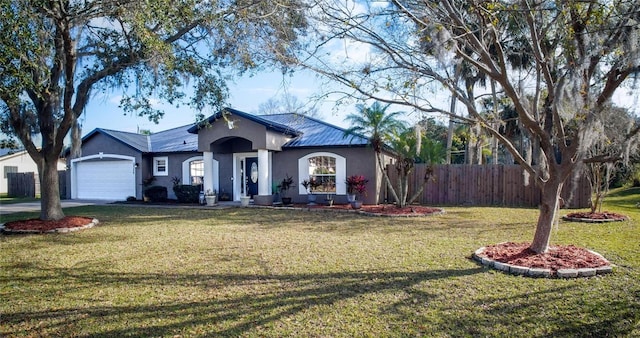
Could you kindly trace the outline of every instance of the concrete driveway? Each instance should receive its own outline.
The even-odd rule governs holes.
[[[24,203],[4,204],[0,205],[0,215],[4,215],[9,214],[20,212],[40,212],[40,202],[26,202]],[[92,205],[103,205],[112,203],[115,201],[103,200],[62,200],[61,202],[63,208]]]

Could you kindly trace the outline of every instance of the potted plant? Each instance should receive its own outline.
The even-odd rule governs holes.
[[[354,209],[358,209],[362,206],[362,201],[357,201],[357,195],[366,194],[366,185],[369,181],[362,175],[352,175],[347,178],[346,182],[348,195],[347,196],[348,201],[349,201]]]
[[[207,206],[215,206],[217,202],[217,194],[215,188],[214,190],[208,189],[205,193],[205,198]]]
[[[325,199],[324,203],[328,206],[333,206],[334,200],[334,196],[331,192],[335,191],[335,182],[331,180],[327,180],[322,183],[323,189],[323,190],[326,194]]]
[[[291,197],[288,196],[288,190],[293,186],[294,182],[292,177],[287,174],[280,183],[279,185],[279,189],[281,194],[282,202],[285,206],[291,204]]]
[[[310,178],[309,180],[304,179],[301,183],[301,184],[305,189],[308,193],[307,196],[309,205],[314,205],[316,201],[316,195],[312,194],[314,190],[322,184],[319,182],[314,178]]]

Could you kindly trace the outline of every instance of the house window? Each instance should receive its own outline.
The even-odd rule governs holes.
[[[154,157],[153,162],[153,175],[156,176],[168,176],[168,157]]]
[[[315,193],[323,193],[341,195],[346,194],[346,158],[337,154],[329,152],[315,152],[302,157],[298,159],[298,181],[314,179],[323,184],[314,190]],[[309,193],[301,184],[298,189],[300,195],[305,195]]]
[[[16,166],[4,166],[4,177],[6,180],[8,172],[9,173],[17,173],[18,171],[18,167]]]
[[[199,185],[203,184],[204,168],[204,161],[202,160],[196,160],[189,162],[189,168],[190,184],[193,185]]]
[[[329,156],[316,156],[308,158],[309,175],[309,179],[315,180],[321,184],[316,190],[317,192],[328,193],[336,193],[336,158]]]

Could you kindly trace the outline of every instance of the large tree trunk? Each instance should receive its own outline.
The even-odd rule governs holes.
[[[45,158],[38,167],[40,180],[41,204],[40,220],[59,220],[65,217],[62,208],[60,199],[59,180],[57,168],[57,157],[45,156]]]
[[[560,196],[563,185],[563,180],[550,180],[545,183],[541,190],[541,195],[540,212],[533,241],[530,248],[533,251],[537,253],[545,253],[548,249],[550,238],[552,228],[556,218],[559,207]]]

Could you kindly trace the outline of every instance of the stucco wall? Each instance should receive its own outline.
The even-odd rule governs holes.
[[[230,115],[229,119],[234,121],[234,129],[229,129],[225,120],[221,119],[206,127],[198,131],[198,150],[203,151],[210,151],[216,153],[225,153],[254,151],[258,149],[281,150],[281,146],[289,140],[286,136],[269,130],[263,125],[241,117]],[[238,139],[243,139],[249,141],[245,145]],[[231,140],[230,144],[227,140]]]
[[[298,159],[312,153],[321,152],[327,152],[336,154],[346,158],[346,176],[357,175],[363,175],[370,181],[367,185],[367,195],[361,197],[365,204],[373,204],[380,200],[380,189],[376,179],[376,166],[375,155],[372,148],[368,147],[352,147],[347,148],[318,148],[296,149],[288,149],[284,151],[274,153],[273,158],[273,180],[277,182],[281,181],[287,174],[293,177],[296,188],[289,191],[290,198],[291,196],[294,202],[304,203],[308,200],[306,195],[300,195],[297,188],[301,181],[298,172]],[[335,196],[335,203],[346,203],[346,195]]]
[[[181,153],[161,153],[145,154],[144,157],[148,158],[149,176],[153,176],[153,157],[168,157],[168,175],[164,176],[154,176],[155,179],[152,185],[167,187],[168,197],[170,199],[175,199],[176,197],[173,188],[173,178],[176,177],[180,180],[180,184],[188,184],[191,182],[183,182],[183,178],[182,165],[184,161],[190,158],[198,156],[202,156],[202,153],[196,152],[185,152]]]

